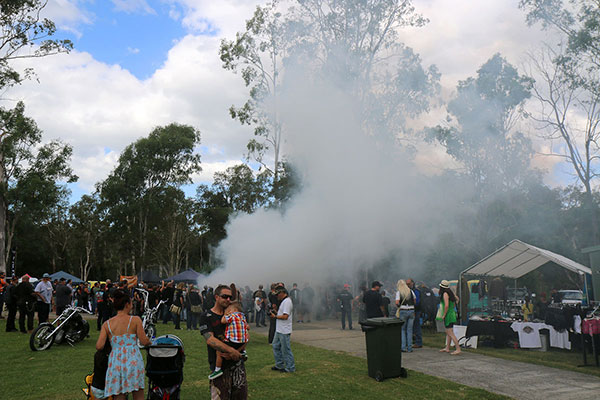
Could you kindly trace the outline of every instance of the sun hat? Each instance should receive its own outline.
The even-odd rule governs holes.
[[[442,280],[439,286],[441,287],[439,288],[443,288],[448,289],[449,287],[449,282],[446,280]]]
[[[45,278],[51,278],[51,277],[48,273],[44,273],[42,277]]]

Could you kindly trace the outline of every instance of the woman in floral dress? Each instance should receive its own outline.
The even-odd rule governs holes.
[[[150,345],[150,341],[144,332],[141,319],[136,316],[128,315],[132,309],[131,298],[124,290],[116,290],[113,295],[113,305],[118,314],[103,324],[96,346],[97,351],[102,349],[108,339],[113,347],[109,357],[104,396],[114,396],[114,400],[124,400],[127,393],[133,393],[133,400],[144,400],[144,362],[136,341],[138,337],[142,345]]]

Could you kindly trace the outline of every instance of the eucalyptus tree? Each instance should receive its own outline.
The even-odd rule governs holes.
[[[47,0],[8,0],[0,2],[0,91],[19,83],[33,74],[32,68],[27,68],[23,71],[16,70],[11,63],[16,59],[44,57],[50,55],[70,51],[73,47],[72,42],[68,40],[51,39],[56,32],[56,26],[50,19],[40,17],[48,2]]]
[[[0,241],[0,270],[4,270],[10,255],[16,229],[20,219],[24,217],[44,220],[50,210],[67,196],[66,183],[71,183],[77,180],[69,164],[72,153],[72,147],[55,140],[41,146],[42,132],[31,118],[26,117],[24,104],[20,102],[14,109],[8,110],[0,107],[0,125],[4,127],[6,135],[0,143],[0,165],[5,181],[0,187],[0,230],[3,234]]]
[[[156,197],[157,212],[153,214],[152,223],[153,228],[150,233],[149,241],[152,243],[151,252],[152,261],[163,276],[171,276],[179,273],[182,268],[190,268],[189,257],[191,247],[198,234],[198,227],[196,221],[196,210],[194,200],[186,197],[182,190],[172,187],[165,187]]]
[[[600,173],[600,148],[598,144],[600,137],[600,5],[597,1],[577,0],[521,0],[520,5],[527,13],[527,21],[531,24],[539,22],[545,28],[558,34],[563,42],[558,45],[547,45],[530,56],[531,73],[537,80],[534,90],[534,97],[539,101],[539,111],[531,112],[531,117],[537,124],[541,136],[551,143],[550,154],[561,158],[571,166],[575,181],[584,188],[585,207],[592,233],[589,244],[594,245],[600,243],[600,221],[598,203],[595,199],[593,191],[597,177]]]
[[[250,89],[248,101],[242,107],[230,109],[231,115],[242,123],[254,126],[254,137],[248,144],[249,154],[274,174],[273,184],[277,183],[282,166],[282,147],[285,140],[285,130],[280,117],[282,85],[288,71],[301,67],[316,81],[326,81],[344,91],[359,103],[365,130],[369,134],[378,135],[384,132],[394,139],[407,133],[406,120],[417,116],[428,109],[431,97],[439,88],[439,74],[435,66],[423,67],[419,56],[401,42],[401,28],[423,26],[427,21],[417,13],[409,0],[369,0],[365,1],[341,0],[299,0],[291,3],[292,7],[286,10],[276,1],[257,8],[252,18],[247,21],[246,30],[237,34],[235,40],[222,40],[220,54],[224,69],[240,71],[245,84]],[[273,160],[273,164],[267,165],[268,160]]]
[[[52,38],[56,31],[56,25],[50,20],[40,16],[48,2],[43,0],[12,0],[0,2],[0,92],[4,92],[9,88],[21,82],[33,74],[31,67],[20,71],[14,67],[13,62],[18,59],[37,58],[68,51],[72,50],[72,43],[68,40],[56,40]],[[6,242],[11,240],[9,231],[7,239],[7,215],[6,190],[10,180],[9,172],[3,169],[5,162],[4,157],[12,157],[0,151],[0,185],[2,189],[0,196],[0,271],[6,271],[6,254],[10,253],[10,243],[7,249]],[[3,117],[0,121],[0,144],[12,140],[8,137],[14,134],[14,126],[6,118],[9,111],[2,109]],[[18,104],[16,110],[23,107]]]
[[[458,83],[456,95],[447,105],[448,116],[446,124],[438,126],[431,130],[432,135],[446,148],[447,153],[459,162],[463,173],[470,177],[482,195],[489,191],[504,190],[523,186],[532,174],[530,163],[533,152],[531,141],[517,129],[517,123],[523,115],[523,104],[531,95],[532,80],[519,74],[517,70],[500,55],[496,54],[478,69],[476,77],[471,77]]]
[[[226,237],[226,226],[232,214],[243,213],[251,214],[261,207],[269,205],[271,198],[271,176],[266,172],[256,173],[244,163],[228,168],[224,172],[215,172],[212,186],[200,185],[197,190],[196,200],[199,208],[199,224],[207,245],[215,246]]]
[[[77,265],[79,270],[80,278],[86,282],[89,278],[90,272],[95,265],[96,261],[95,252],[97,245],[98,239],[102,232],[102,223],[101,216],[99,212],[99,199],[94,195],[83,195],[80,200],[73,204],[69,209],[69,223],[71,234],[70,249],[73,254],[73,259],[77,261]]]
[[[153,227],[151,223],[153,216],[161,213],[156,199],[168,188],[178,188],[185,184],[191,184],[193,175],[201,170],[200,157],[196,148],[200,141],[200,132],[190,126],[173,123],[163,127],[157,127],[146,137],[138,140],[125,148],[121,154],[117,165],[108,177],[97,186],[102,207],[106,210],[108,222],[112,230],[119,235],[123,253],[127,254],[128,263],[132,268],[131,272],[136,273],[138,265],[142,269],[147,262],[149,233]]]

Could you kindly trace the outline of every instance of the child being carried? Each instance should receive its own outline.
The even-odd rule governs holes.
[[[222,324],[227,324],[225,332],[225,344],[238,350],[242,355],[245,361],[247,358],[245,350],[248,339],[248,325],[243,310],[242,305],[237,301],[233,301],[226,309],[221,321]],[[223,361],[222,353],[217,350],[216,366],[215,370],[209,376],[210,381],[224,374],[221,369]]]

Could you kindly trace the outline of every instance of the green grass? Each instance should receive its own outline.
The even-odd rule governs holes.
[[[253,334],[247,350],[250,357],[247,364],[250,399],[280,398],[293,399],[354,399],[358,398],[403,399],[425,398],[430,399],[504,399],[505,397],[413,371],[409,371],[408,378],[389,379],[379,383],[367,376],[366,360],[343,353],[328,351],[295,343],[291,344],[296,358],[297,372],[293,374],[282,374],[269,370],[273,364],[272,349],[263,335]],[[97,333],[93,326],[91,336],[73,347],[66,345],[54,346],[44,352],[32,352],[29,347],[29,335],[5,332],[5,321],[0,321],[0,342],[3,364],[2,390],[0,390],[0,399],[73,400],[85,398],[81,390],[84,386],[84,376],[92,371]],[[209,399],[208,369],[206,346],[198,331],[174,330],[172,325],[158,324],[158,334],[174,333],[184,341],[186,357],[182,399]]]
[[[570,351],[561,349],[551,348],[546,352],[524,349],[483,347],[476,349],[466,349],[465,351],[504,359],[540,365],[583,373],[600,377],[600,368],[595,366],[592,354],[588,355],[588,367],[577,367],[583,364],[583,358],[581,352],[577,351]],[[444,345],[445,335],[424,328],[423,333],[423,344],[429,347],[442,348]]]

